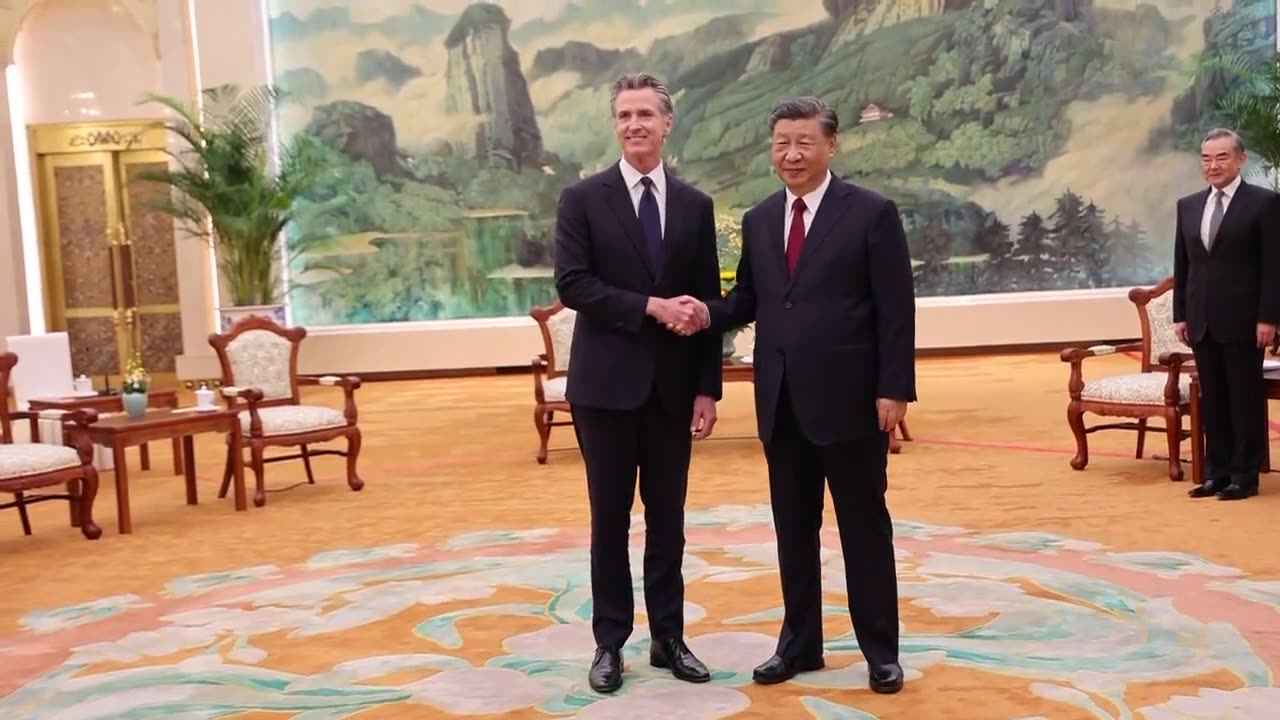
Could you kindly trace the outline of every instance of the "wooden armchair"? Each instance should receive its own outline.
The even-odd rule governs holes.
[[[283,328],[267,318],[246,317],[221,334],[211,334],[208,340],[220,360],[222,391],[230,409],[236,409],[242,400],[246,406],[240,415],[243,444],[249,448],[256,484],[254,503],[261,508],[265,503],[264,467],[266,463],[302,458],[308,482],[314,484],[310,458],[319,455],[337,455],[346,457],[347,484],[354,491],[359,491],[364,484],[356,469],[361,442],[354,391],[362,384],[358,377],[320,376],[298,376],[297,365],[300,346],[307,333],[305,328]],[[346,396],[343,411],[324,406],[301,404],[299,390],[302,385],[340,386]],[[308,445],[331,440],[345,436],[348,446],[347,451],[310,449]],[[264,458],[264,449],[269,446],[300,447],[300,453]],[[229,445],[227,462],[219,497],[225,497],[232,477],[232,451]]]
[[[1180,456],[1181,441],[1190,437],[1190,430],[1182,430],[1182,417],[1190,412],[1190,375],[1194,370],[1192,352],[1175,334],[1172,312],[1173,278],[1168,276],[1155,287],[1130,289],[1129,298],[1137,309],[1141,330],[1141,341],[1118,346],[1104,345],[1063,350],[1061,360],[1070,363],[1068,422],[1076,440],[1077,453],[1070,463],[1072,469],[1081,470],[1088,464],[1087,434],[1106,429],[1128,429],[1137,431],[1136,458],[1143,458],[1145,437],[1147,430],[1164,431],[1168,446],[1168,474],[1173,481],[1184,479]],[[1083,378],[1083,363],[1085,359],[1118,352],[1139,352],[1141,356],[1139,372],[1099,378],[1086,383]],[[1103,416],[1126,417],[1134,420],[1085,427],[1083,417],[1086,411]],[[1164,427],[1148,427],[1148,419],[1163,418]]]
[[[85,538],[92,540],[100,538],[101,530],[92,517],[92,509],[98,488],[98,474],[93,464],[93,448],[85,433],[72,431],[65,423],[73,423],[82,428],[96,421],[98,413],[91,409],[47,412],[59,414],[64,422],[64,437],[76,437],[76,447],[39,443],[38,421],[42,413],[25,411],[9,412],[9,374],[19,359],[15,353],[0,353],[0,492],[14,494],[15,501],[0,505],[0,509],[17,507],[25,535],[32,533],[27,505],[50,500],[63,499],[70,501],[70,526],[80,528]],[[13,443],[12,424],[14,420],[29,420],[32,441],[28,443]],[[63,494],[43,494],[32,497],[25,495],[27,490],[64,484],[67,492]]]
[[[557,298],[551,305],[531,309],[530,314],[539,326],[545,351],[532,359],[535,398],[534,419],[540,442],[536,457],[538,464],[546,464],[549,438],[552,427],[572,425],[572,420],[554,421],[554,413],[559,411],[572,415],[571,407],[565,398],[565,394],[576,311],[565,307]]]

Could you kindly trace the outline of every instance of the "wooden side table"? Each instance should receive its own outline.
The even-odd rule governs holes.
[[[35,398],[28,401],[31,411],[50,410],[68,411],[78,409],[93,409],[100,414],[123,412],[123,404],[120,394],[114,395],[93,395],[50,398]],[[178,409],[177,389],[151,389],[148,393],[148,406],[152,408],[167,409]],[[174,437],[172,441],[173,449],[173,474],[182,474],[184,465],[182,456],[183,446],[180,438]],[[144,471],[150,469],[148,444],[142,443],[140,447],[141,466]]]
[[[152,441],[170,439],[176,444],[181,443],[187,503],[195,506],[198,502],[194,462],[193,435],[204,433],[226,433],[231,444],[230,458],[233,466],[235,510],[243,511],[247,509],[239,412],[221,409],[206,411],[163,409],[149,411],[144,417],[135,419],[123,414],[99,419],[96,423],[72,431],[87,435],[91,442],[111,447],[113,453],[117,503],[118,527],[121,534],[131,533],[132,529],[128,489],[128,476],[124,453],[126,447]]]

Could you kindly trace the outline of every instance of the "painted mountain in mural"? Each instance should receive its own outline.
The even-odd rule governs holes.
[[[667,148],[668,167],[713,195],[729,229],[743,210],[778,188],[767,153],[767,113],[786,94],[818,94],[836,107],[843,123],[836,172],[897,199],[908,228],[920,295],[1117,286],[1154,281],[1170,269],[1171,202],[1200,183],[1192,150],[1229,78],[1190,71],[1204,52],[1264,53],[1275,44],[1275,4],[1243,0],[1224,11],[1212,0],[1151,4],[1101,0],[704,0],[637,3],[618,0],[577,0],[541,3],[382,2],[391,14],[335,7],[303,11],[286,0],[276,0],[271,27],[279,77],[295,94],[280,116],[286,131],[313,131],[330,140],[336,174],[302,224],[332,233],[331,249],[302,259],[296,305],[317,322],[357,322],[521,314],[551,297],[550,229],[560,188],[617,160],[608,108],[608,84],[621,72],[643,69],[665,78],[675,94],[678,118]],[[395,143],[354,141],[334,128],[362,127]]]

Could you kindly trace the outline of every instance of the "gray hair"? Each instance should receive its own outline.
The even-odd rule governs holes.
[[[1227,138],[1232,139],[1235,151],[1242,154],[1245,150],[1245,146],[1243,140],[1238,133],[1230,129],[1218,127],[1211,130],[1205,134],[1201,144],[1216,139]]]
[[[770,114],[768,122],[768,131],[772,134],[778,121],[783,120],[793,120],[818,119],[825,136],[832,137],[838,132],[839,123],[837,114],[832,108],[819,98],[808,96],[787,99],[778,104]]]
[[[639,72],[626,74],[618,78],[613,85],[610,98],[610,109],[611,115],[616,113],[616,101],[620,93],[627,90],[653,89],[659,96],[664,113],[669,116],[674,115],[674,105],[668,88],[655,77],[647,73]]]

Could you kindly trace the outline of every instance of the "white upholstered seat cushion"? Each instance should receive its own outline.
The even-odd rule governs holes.
[[[1137,373],[1104,377],[1086,383],[1081,395],[1081,399],[1089,401],[1139,405],[1164,405],[1164,390],[1168,377],[1163,371],[1151,373]],[[1179,377],[1180,402],[1188,402],[1190,395],[1190,377],[1183,375]]]
[[[346,419],[341,411],[326,406],[292,405],[278,405],[259,409],[258,413],[263,425],[263,435],[268,436],[306,432],[336,427],[346,426]],[[244,435],[250,435],[251,414],[247,410],[240,413],[241,428]]]
[[[41,443],[22,443],[20,444],[0,444],[0,479],[14,478],[79,466],[81,462],[78,452],[71,447]]]
[[[565,400],[567,380],[567,376],[561,375],[554,378],[545,380],[543,386],[544,397],[547,402],[562,402]]]

